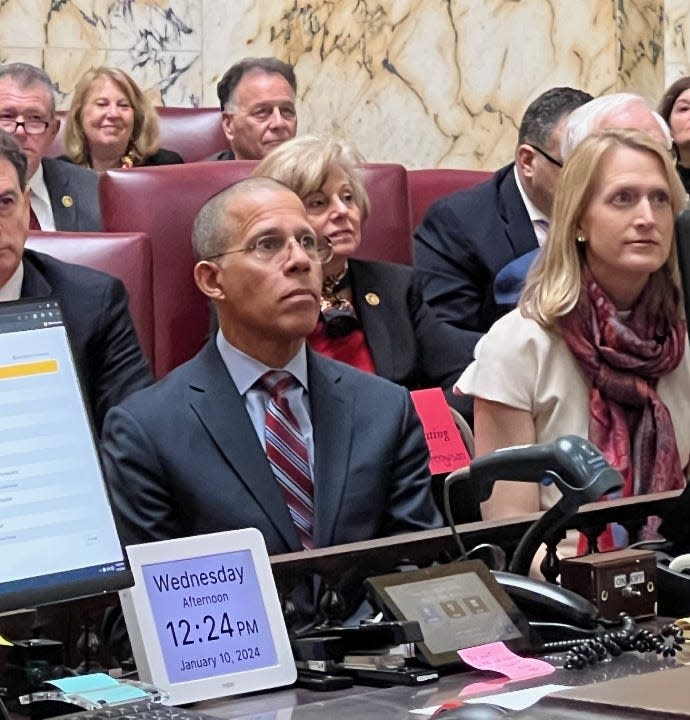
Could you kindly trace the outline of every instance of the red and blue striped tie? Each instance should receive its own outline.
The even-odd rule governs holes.
[[[296,381],[292,375],[285,371],[268,371],[260,379],[257,383],[270,394],[270,400],[266,408],[265,423],[265,450],[274,474],[277,479],[304,548],[312,549],[313,507],[313,484],[307,448],[300,426],[289,405],[285,392],[296,385]]]

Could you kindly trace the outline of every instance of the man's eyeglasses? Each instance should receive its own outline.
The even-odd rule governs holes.
[[[20,126],[24,128],[24,133],[32,135],[39,135],[45,133],[50,123],[48,121],[36,120],[17,121],[17,120],[5,118],[0,118],[0,129],[9,133],[15,133]]]
[[[537,145],[530,144],[530,146],[534,150],[540,154],[548,161],[559,168],[563,168],[563,162],[558,160],[549,154]]]
[[[247,247],[227,251],[210,256],[204,259],[211,260],[230,254],[239,253],[247,253],[261,261],[267,263],[272,261],[281,263],[288,260],[293,246],[298,244],[311,261],[321,264],[329,262],[333,256],[333,248],[330,239],[325,236],[319,238],[313,235],[307,234],[298,239],[289,239],[285,237],[263,237]]]

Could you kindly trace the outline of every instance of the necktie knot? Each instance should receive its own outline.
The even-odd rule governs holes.
[[[287,371],[281,370],[270,370],[263,374],[257,382],[258,386],[265,390],[274,400],[282,398],[285,392],[289,389],[296,386],[297,382],[293,375]]]

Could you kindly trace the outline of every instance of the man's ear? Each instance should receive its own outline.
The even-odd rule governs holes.
[[[229,143],[231,144],[234,138],[234,115],[235,114],[223,111],[222,116],[222,127],[225,135]]]
[[[220,269],[217,264],[206,260],[198,261],[194,268],[194,278],[197,286],[203,294],[212,300],[223,300],[225,297],[225,292],[220,281]]]
[[[516,163],[522,176],[530,178],[534,175],[534,167],[536,159],[536,153],[530,145],[526,144],[522,144],[517,148],[516,155]]]
[[[61,126],[61,120],[57,117],[53,117],[50,122],[49,127],[45,130],[51,137],[51,142],[56,137]]]

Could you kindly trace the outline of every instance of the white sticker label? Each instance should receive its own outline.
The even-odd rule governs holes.
[[[623,574],[614,576],[614,587],[618,589],[619,588],[624,588],[627,584],[627,578],[625,574]]]
[[[645,581],[645,572],[642,570],[638,570],[640,571],[631,572],[630,577],[630,584],[643,584]]]

